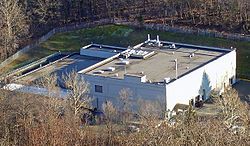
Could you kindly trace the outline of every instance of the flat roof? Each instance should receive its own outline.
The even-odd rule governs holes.
[[[77,72],[88,67],[93,65],[103,60],[103,59],[91,57],[84,56],[78,55],[74,55],[70,57],[59,61],[53,64],[47,66],[42,69],[39,70],[32,73],[17,80],[16,82],[26,84],[31,83],[39,79],[48,74],[55,73],[57,74],[60,79],[64,73],[65,74],[72,72],[74,70]]]
[[[89,45],[85,47],[82,47],[85,49],[97,51],[110,52],[115,52],[119,53],[125,50],[126,50],[126,48],[113,46],[106,45],[96,44],[92,44],[90,45]]]
[[[32,83],[41,78],[47,74],[56,73],[60,79],[62,75],[71,72],[73,69],[79,73],[96,76],[108,77],[120,79],[123,79],[125,75],[134,75],[142,77],[142,76],[146,75],[147,81],[154,83],[162,83],[167,77],[170,81],[176,78],[176,58],[178,63],[178,77],[182,76],[191,71],[231,51],[226,49],[217,48],[184,44],[161,41],[154,40],[150,40],[129,49],[125,48],[104,45],[92,44],[81,48],[82,55],[76,54],[65,59],[60,60],[57,62],[52,64],[48,64],[47,66],[18,79],[17,83],[27,84]],[[128,57],[127,54],[131,54]],[[110,57],[104,57],[112,55]]]
[[[91,44],[81,48],[80,53],[75,54],[70,56],[70,57],[62,59],[55,63],[49,64],[47,66],[37,70],[31,73],[26,76],[22,77],[15,81],[18,83],[27,84],[31,84],[33,83],[44,76],[48,74],[55,73],[57,74],[59,81],[62,81],[62,75],[64,75],[73,71],[73,70],[77,72],[78,72],[89,67],[98,63],[110,57],[120,53],[127,49],[125,48],[120,47],[105,45],[95,44]],[[85,50],[91,53],[86,53],[85,55],[81,55],[81,50]],[[102,56],[103,53],[106,53],[106,56]],[[100,54],[102,55],[98,55],[98,53]]]
[[[161,42],[161,45],[156,45],[156,40],[152,41],[149,41],[133,49],[150,52],[154,52],[155,53],[146,59],[130,57],[126,59],[121,59],[121,54],[120,56],[106,62],[101,65],[82,73],[89,75],[108,77],[110,77],[119,79],[123,79],[125,74],[142,74],[146,75],[147,80],[153,83],[156,82],[163,82],[165,78],[170,78],[171,80],[176,78],[176,69],[175,59],[177,59],[178,65],[178,77],[183,75],[195,69],[212,60],[217,58],[230,51],[225,49],[198,46],[182,44],[176,44],[174,48],[171,42]],[[125,60],[130,63],[126,65],[120,63],[123,60]],[[114,70],[107,70],[111,68]],[[189,55],[195,55],[192,57]]]

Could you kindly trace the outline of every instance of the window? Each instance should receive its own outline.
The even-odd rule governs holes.
[[[102,93],[103,93],[103,87],[99,85],[95,85],[95,92]]]
[[[204,100],[206,100],[206,91],[207,90],[203,89],[202,98]]]
[[[230,85],[233,85],[234,83],[234,76],[230,78],[229,81]]]

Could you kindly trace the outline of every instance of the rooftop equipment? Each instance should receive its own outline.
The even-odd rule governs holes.
[[[129,60],[123,60],[119,63],[123,65],[128,65],[129,64]]]
[[[130,57],[130,56],[136,58],[144,59],[149,57],[155,54],[155,52],[153,51],[147,52],[149,51],[138,50],[132,49],[128,49],[127,51],[122,53],[121,56],[123,56],[123,58],[127,58],[126,59]],[[121,58],[120,60],[122,61]]]
[[[171,49],[176,49],[176,45],[174,44],[173,44],[169,46]]]
[[[150,35],[149,33],[148,36],[148,40],[146,41],[150,41],[151,40]]]
[[[166,84],[170,82],[171,80],[171,78],[167,77],[168,78],[164,78],[164,83],[166,83]]]
[[[157,43],[160,43],[159,35],[157,35]]]
[[[159,35],[157,35],[157,38],[156,43],[158,46],[158,47],[162,46],[161,42],[160,41]]]
[[[115,71],[115,67],[109,67],[103,71],[108,71],[112,72]]]
[[[196,55],[194,53],[190,53],[189,58],[192,58]]]
[[[173,61],[175,61],[175,65],[176,75],[176,79],[178,79],[178,62],[177,58]]]
[[[102,74],[106,71],[101,70],[97,70],[99,71],[94,72],[94,74]]]

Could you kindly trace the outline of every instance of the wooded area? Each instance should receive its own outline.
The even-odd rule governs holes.
[[[190,103],[186,110],[174,116],[163,119],[162,114],[161,105],[160,101],[153,101],[140,98],[137,100],[130,100],[132,93],[130,89],[122,89],[117,99],[120,104],[118,105],[108,101],[101,106],[104,113],[100,114],[95,109],[91,109],[90,99],[87,94],[89,88],[87,83],[82,80],[77,80],[79,77],[74,71],[64,77],[67,88],[72,90],[69,98],[65,99],[53,97],[60,97],[56,83],[57,75],[46,76],[36,84],[48,88],[49,92],[47,97],[36,95],[0,90],[0,145],[6,146],[13,145],[25,146],[32,145],[38,146],[43,145],[103,145],[173,145],[250,145],[250,118],[249,105],[241,101],[236,90],[228,88],[220,97],[215,91],[211,97],[211,103],[216,105],[221,113],[214,115],[199,115]],[[134,106],[138,107],[137,111],[131,110]],[[81,86],[77,86],[79,81]]]
[[[205,29],[214,29],[220,31],[225,31],[235,33],[240,33],[249,34],[250,28],[250,1],[246,0],[163,0],[63,0],[59,1],[55,0],[2,0],[0,3],[0,37],[1,59],[5,59],[16,51],[16,49],[25,44],[33,39],[38,37],[47,32],[55,26],[63,26],[69,24],[97,20],[105,18],[114,19],[121,19],[129,21],[137,21],[141,23],[161,23],[172,26],[182,26],[197,27]]]
[[[69,99],[63,99],[53,98],[53,95],[57,95],[58,88],[55,83],[57,79],[56,75],[44,77],[37,85],[48,88],[49,93],[48,97],[0,90],[0,145],[250,145],[250,114],[249,104],[241,102],[235,90],[227,90],[221,97],[216,94],[212,94],[212,103],[216,105],[221,112],[215,116],[199,116],[190,105],[187,110],[171,119],[163,120],[161,117],[167,113],[160,114],[159,101],[152,102],[150,101],[139,99],[133,103],[129,99],[132,93],[127,89],[121,90],[118,99],[122,106],[118,106],[108,101],[101,106],[105,116],[101,119],[92,116],[92,121],[96,123],[88,123],[88,117],[82,117],[87,114],[93,112],[91,108],[90,99],[87,95],[89,88],[87,83],[83,81],[78,85],[79,78],[76,73],[63,76],[66,83],[66,88],[72,90],[71,94]],[[116,19],[122,19],[128,21],[136,21],[140,23],[160,23],[172,26],[181,26],[196,27],[206,29],[214,29],[218,31],[225,31],[233,33],[239,33],[250,34],[250,0],[59,0],[0,0],[0,60],[5,59],[17,51],[22,46],[27,44],[38,37],[46,33],[54,27],[63,26],[74,23],[90,22],[96,20],[107,18],[111,20]],[[138,105],[138,112],[131,111],[131,106]],[[136,126],[131,127],[131,122],[137,120]]]

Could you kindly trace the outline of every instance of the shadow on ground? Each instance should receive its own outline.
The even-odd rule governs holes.
[[[234,88],[238,91],[239,97],[242,99],[240,100],[246,101],[249,105],[250,103],[250,80],[240,80],[232,87]]]

